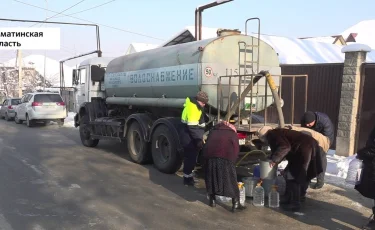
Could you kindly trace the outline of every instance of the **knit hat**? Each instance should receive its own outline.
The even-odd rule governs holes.
[[[261,127],[260,129],[258,129],[257,133],[256,133],[258,137],[262,140],[263,140],[268,131],[272,130],[273,128],[270,126],[265,126]]]
[[[209,100],[208,97],[207,93],[203,91],[199,91],[196,96],[196,98],[197,100],[202,102],[206,104],[207,104]]]
[[[303,122],[304,120],[305,124],[308,124],[316,120],[316,116],[314,112],[309,111],[305,113],[303,117]]]

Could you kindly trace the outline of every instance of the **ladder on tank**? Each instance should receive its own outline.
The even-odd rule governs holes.
[[[239,82],[239,95],[248,85],[252,83],[253,77],[255,75],[259,72],[260,42],[260,18],[248,18],[245,23],[245,35],[248,35],[247,27],[248,22],[252,20],[257,20],[258,22],[257,38],[252,37],[252,41],[250,45],[243,41],[238,42],[239,48],[239,75],[247,75],[251,74],[253,76],[246,76],[240,77]],[[245,110],[250,110],[249,125],[251,125],[252,115],[254,109],[256,113],[256,108],[253,108],[253,96],[255,90],[256,96],[256,100],[258,103],[258,87],[254,88],[245,98],[245,99],[242,103],[238,108],[238,114],[240,114],[241,108]]]

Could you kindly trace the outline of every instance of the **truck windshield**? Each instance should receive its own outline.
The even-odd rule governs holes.
[[[63,102],[63,101],[60,95],[58,94],[38,94],[34,96],[34,102]]]

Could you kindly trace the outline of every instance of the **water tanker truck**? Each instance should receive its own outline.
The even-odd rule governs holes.
[[[126,142],[131,159],[135,162],[141,164],[152,162],[159,171],[166,173],[175,173],[182,165],[183,153],[178,132],[182,124],[180,119],[186,97],[194,97],[198,91],[202,90],[208,93],[209,101],[205,108],[206,128],[207,133],[213,125],[221,119],[235,120],[241,145],[249,145],[254,137],[254,133],[262,124],[251,123],[254,110],[258,111],[275,104],[279,113],[279,124],[283,125],[283,120],[279,98],[277,91],[281,71],[277,54],[271,46],[256,37],[244,35],[237,33],[223,33],[218,37],[148,50],[111,59],[97,58],[86,60],[78,69],[73,72],[73,81],[77,85],[85,78],[79,97],[86,97],[86,101],[79,104],[75,118],[75,126],[79,127],[80,137],[83,145],[89,147],[96,147],[101,139],[110,139]]]

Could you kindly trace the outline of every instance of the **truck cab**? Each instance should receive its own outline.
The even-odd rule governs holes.
[[[104,82],[99,82],[93,81],[92,77],[100,72],[104,73],[107,66],[110,61],[115,58],[109,57],[94,57],[86,60],[80,63],[77,69],[73,69],[72,80],[72,84],[75,89],[75,97],[74,110],[78,113],[80,108],[84,103],[91,102],[91,97],[100,97],[105,98],[104,87]]]

